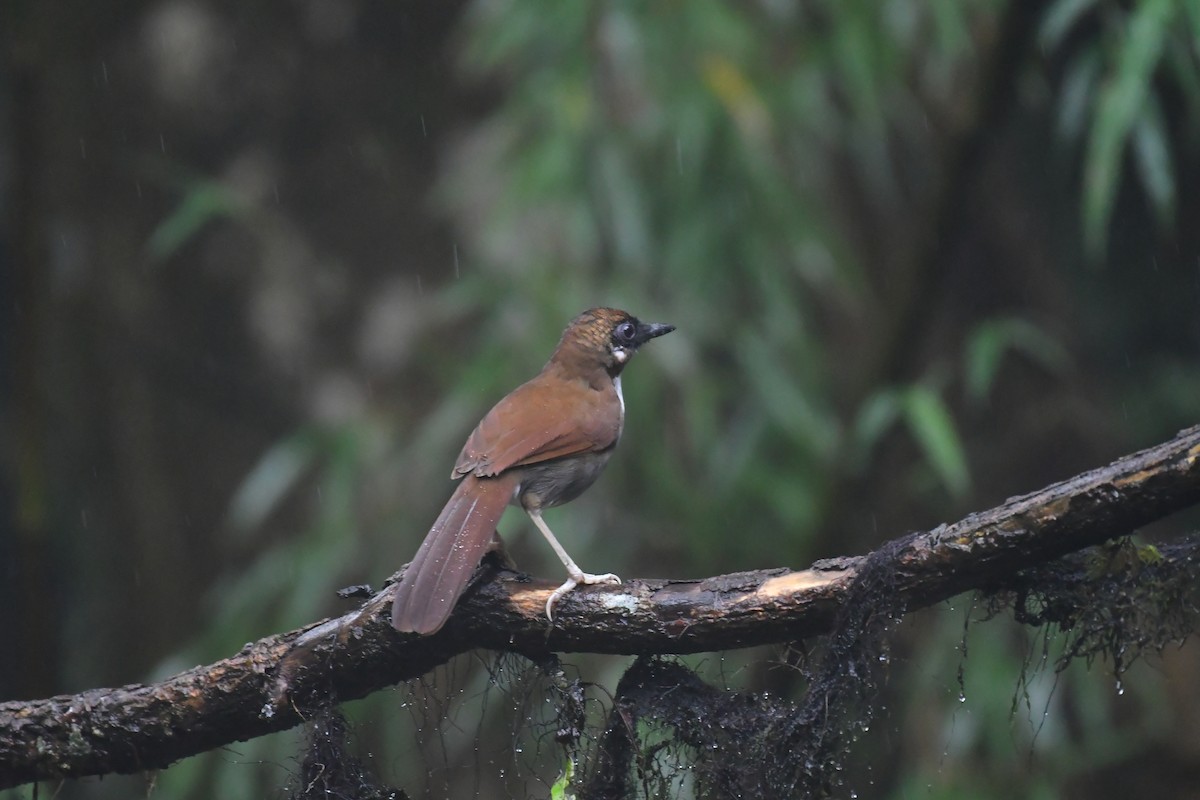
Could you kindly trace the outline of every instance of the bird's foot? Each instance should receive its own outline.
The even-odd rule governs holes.
[[[592,574],[580,572],[577,574],[573,574],[559,587],[551,594],[546,603],[546,614],[548,619],[553,621],[553,607],[560,599],[579,585],[607,584],[614,585],[621,583],[621,579],[615,574],[610,573],[602,574]]]

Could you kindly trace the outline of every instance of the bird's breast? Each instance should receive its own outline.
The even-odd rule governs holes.
[[[529,508],[546,508],[561,505],[574,499],[592,485],[604,469],[612,452],[611,448],[604,451],[579,454],[521,467],[522,475],[520,485],[513,498],[513,504]]]

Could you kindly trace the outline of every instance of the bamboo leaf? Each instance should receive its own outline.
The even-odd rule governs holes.
[[[269,449],[242,481],[230,503],[228,518],[232,529],[239,531],[252,530],[259,526],[316,461],[321,449],[318,436],[309,431],[290,436]]]
[[[163,260],[174,254],[211,221],[222,218],[235,216],[245,211],[245,205],[227,188],[216,182],[198,181],[186,193],[179,206],[156,227],[147,242],[147,250],[154,259]]]
[[[858,458],[864,460],[882,437],[896,422],[900,415],[900,402],[896,390],[883,390],[872,395],[863,403],[854,426],[854,439]]]
[[[1015,318],[989,320],[977,327],[967,345],[964,367],[967,396],[972,402],[981,402],[990,393],[1003,358],[1009,350],[1021,352],[1052,371],[1059,371],[1070,361],[1067,352],[1059,342],[1028,321]]]
[[[939,395],[928,387],[917,385],[907,390],[902,397],[904,417],[907,427],[925,456],[926,461],[938,476],[944,486],[952,495],[961,496],[968,490],[970,482],[966,458],[958,432],[948,409]]]
[[[1176,191],[1173,168],[1173,160],[1165,129],[1165,123],[1160,105],[1154,95],[1147,98],[1145,113],[1139,116],[1133,131],[1133,149],[1137,171],[1143,187],[1149,196],[1160,223],[1168,223],[1174,211]]]
[[[1075,26],[1082,17],[1096,6],[1096,0],[1059,0],[1048,9],[1043,17],[1038,33],[1038,43],[1045,50],[1052,50],[1058,47],[1064,38]]]
[[[1099,257],[1107,242],[1106,229],[1111,217],[1119,182],[1123,153],[1139,115],[1143,112],[1151,78],[1164,49],[1164,40],[1172,14],[1172,0],[1145,0],[1132,12],[1126,35],[1118,53],[1115,73],[1103,87],[1085,158],[1083,220],[1085,247],[1093,257]]]

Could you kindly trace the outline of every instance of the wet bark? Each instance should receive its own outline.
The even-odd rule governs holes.
[[[617,587],[591,587],[565,597],[551,626],[543,615],[544,602],[556,583],[533,580],[488,563],[445,628],[425,638],[398,635],[390,628],[390,587],[370,597],[361,607],[340,617],[254,642],[230,659],[196,668],[150,686],[132,685],[40,700],[0,703],[0,789],[39,779],[134,772],[164,767],[183,756],[295,726],[314,708],[363,696],[394,683],[415,678],[458,654],[478,648],[517,652],[536,657],[549,651],[638,654],[699,652],[792,641],[827,631],[864,556],[821,561],[804,570],[777,569],[724,575],[697,581],[637,580]],[[950,524],[894,539],[896,583],[905,611],[933,604],[967,590],[1000,588],[1020,570],[1105,541],[1200,502],[1200,428],[1182,431],[1172,440]]]

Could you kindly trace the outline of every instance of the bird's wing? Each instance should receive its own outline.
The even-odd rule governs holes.
[[[495,476],[507,469],[581,453],[602,451],[612,447],[620,436],[622,420],[619,400],[604,393],[616,391],[610,386],[596,389],[583,382],[547,382],[531,381],[519,387],[500,401],[483,419],[468,439],[455,466],[453,477],[473,474],[479,477]]]

